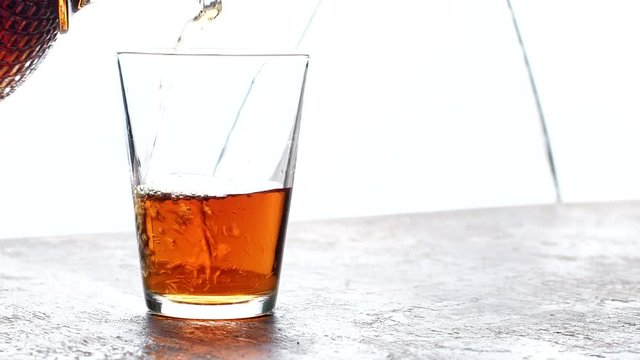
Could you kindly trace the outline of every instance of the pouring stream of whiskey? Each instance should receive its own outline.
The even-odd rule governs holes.
[[[219,16],[222,10],[222,0],[199,0],[202,9],[191,19],[188,20],[184,25],[181,33],[177,39],[174,49],[177,53],[181,49],[184,44],[184,40],[189,38],[190,36],[194,36],[198,33],[204,31],[206,27],[209,27],[212,22]]]
[[[199,5],[197,14],[186,21],[182,28],[181,32],[177,38],[173,50],[174,53],[179,53],[186,45],[185,41],[205,31],[208,31],[212,23],[220,14],[222,10],[222,0],[198,0]],[[167,74],[163,74],[158,88],[159,94],[158,114],[159,119],[150,150],[146,155],[145,166],[151,163],[154,152],[158,143],[158,139],[161,133],[163,133],[165,110],[170,97],[170,92],[172,85],[172,80],[169,71]],[[147,172],[143,170],[144,175]]]
[[[173,50],[177,53],[197,50],[200,47],[208,47],[207,41],[212,38],[215,38],[216,31],[221,29],[216,27],[216,19],[221,15],[222,9],[222,0],[199,0],[199,11],[195,16],[187,21],[183,27],[180,35],[178,36]],[[226,152],[230,141],[238,124],[241,120],[241,116],[245,107],[249,101],[256,81],[264,67],[264,64],[257,68],[255,73],[238,107],[234,118],[226,134],[226,138],[216,161],[210,175],[215,175],[225,158]],[[323,0],[317,0],[313,6],[307,10],[309,15],[305,22],[302,23],[302,28],[295,40],[295,49],[299,48],[307,33],[315,17]],[[166,104],[167,104],[168,96],[172,82],[170,78],[162,78],[160,85],[160,93],[161,99],[159,113],[162,118]],[[161,131],[157,131],[153,144],[152,143],[151,152],[147,155],[151,156],[155,148],[158,135]]]

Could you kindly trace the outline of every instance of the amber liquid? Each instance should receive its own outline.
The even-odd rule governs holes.
[[[240,302],[275,292],[277,288],[290,200],[290,189],[278,189],[247,194],[231,195],[221,197],[174,194],[150,191],[139,188],[135,193],[135,201],[138,235],[144,286],[147,291],[178,302],[211,304]]]
[[[0,0],[0,100],[12,93],[15,89],[36,67],[56,38],[58,31],[58,2],[54,0]]]

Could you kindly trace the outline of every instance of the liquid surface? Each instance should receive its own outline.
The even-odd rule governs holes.
[[[289,206],[290,189],[279,189],[247,194],[232,195],[221,197],[175,194],[151,191],[139,188],[135,193],[136,219],[143,277],[145,289],[159,295],[164,295],[176,301],[199,303],[217,303],[250,297],[275,291],[277,287]]]

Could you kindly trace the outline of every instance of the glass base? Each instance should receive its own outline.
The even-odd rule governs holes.
[[[185,298],[181,297],[179,301],[170,295],[159,295],[145,290],[145,298],[147,307],[151,313],[158,315],[177,318],[211,320],[236,319],[251,318],[270,314],[275,307],[276,299],[276,293],[274,292],[268,294],[258,295],[234,296],[201,296]]]

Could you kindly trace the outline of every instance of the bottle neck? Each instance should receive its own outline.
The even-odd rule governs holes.
[[[91,1],[89,0],[58,0],[58,7],[59,29],[59,33],[66,33],[69,29],[69,20],[72,14],[76,12],[86,5]]]

